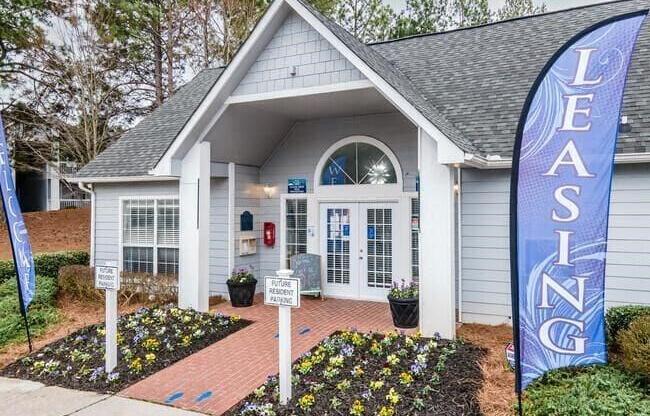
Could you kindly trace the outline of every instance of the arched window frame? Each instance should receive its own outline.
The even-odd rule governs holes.
[[[401,191],[403,188],[403,177],[402,170],[397,158],[390,148],[380,141],[374,138],[368,136],[354,135],[339,140],[331,145],[326,151],[320,159],[316,167],[314,175],[314,187],[316,192],[337,189],[358,189],[371,190],[375,189],[384,191]],[[392,164],[395,171],[396,179],[396,183],[376,185],[378,184],[353,184],[321,185],[321,174],[329,159],[337,150],[352,143],[363,143],[371,145],[383,152]]]

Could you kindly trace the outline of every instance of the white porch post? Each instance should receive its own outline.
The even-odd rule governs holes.
[[[204,312],[208,310],[209,288],[209,266],[208,262],[209,252],[210,184],[210,142],[202,142],[194,145],[186,155],[182,161],[179,185],[180,221],[179,290],[179,308],[190,308]]]
[[[444,338],[455,339],[455,289],[454,266],[454,241],[453,178],[451,167],[439,163],[437,142],[420,128],[419,139],[420,212],[420,323],[420,329],[424,336],[431,337],[437,332]]]

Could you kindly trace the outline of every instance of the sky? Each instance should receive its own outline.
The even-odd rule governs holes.
[[[546,0],[544,1],[549,11],[565,9],[580,6],[605,2],[610,0]],[[401,10],[405,4],[405,0],[384,0],[396,10]],[[495,10],[499,8],[504,4],[505,0],[488,0],[491,9]],[[534,0],[534,4],[540,4],[543,2],[539,0]]]

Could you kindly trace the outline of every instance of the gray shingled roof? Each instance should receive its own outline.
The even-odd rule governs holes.
[[[650,0],[631,0],[608,3],[506,21],[477,27],[365,45],[340,27],[316,11],[305,0],[300,0],[334,35],[464,151],[485,156],[494,155],[511,157],[516,128],[526,96],[537,75],[556,50],[579,31],[608,17],[642,9],[650,8]],[[79,177],[125,176],[146,175],[154,166],[200,104],[221,73],[223,69],[204,70],[153,113],[147,117],[78,173]],[[650,84],[648,74],[650,70],[650,31],[647,22],[642,29],[632,61],[624,99],[623,113],[631,124],[631,132],[619,134],[617,153],[650,152]]]
[[[95,159],[89,163],[75,175],[80,178],[89,177],[104,177],[143,176],[148,174],[149,170],[153,169],[163,154],[180,132],[222,73],[224,68],[203,70],[190,81],[178,90],[156,110],[147,116]]]
[[[477,27],[374,44],[370,46],[385,57],[407,77],[418,89],[479,151],[481,155],[498,155],[511,158],[516,129],[525,99],[537,75],[556,50],[578,32],[608,17],[650,7],[649,0],[634,0],[584,7]],[[632,128],[630,133],[619,134],[617,153],[650,152],[650,25],[646,22],[640,34],[630,69],[625,94],[622,114],[627,116]]]

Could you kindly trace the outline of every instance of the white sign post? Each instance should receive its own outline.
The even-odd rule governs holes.
[[[279,306],[279,373],[280,403],[286,405],[292,396],[291,387],[291,308],[300,308],[300,279],[289,277],[293,274],[293,270],[280,270],[276,272],[277,277],[265,277],[265,304]]]
[[[106,354],[105,369],[106,373],[111,373],[115,368],[117,364],[117,292],[120,288],[119,272],[117,267],[112,265],[95,266],[95,288],[105,290],[105,336]]]

